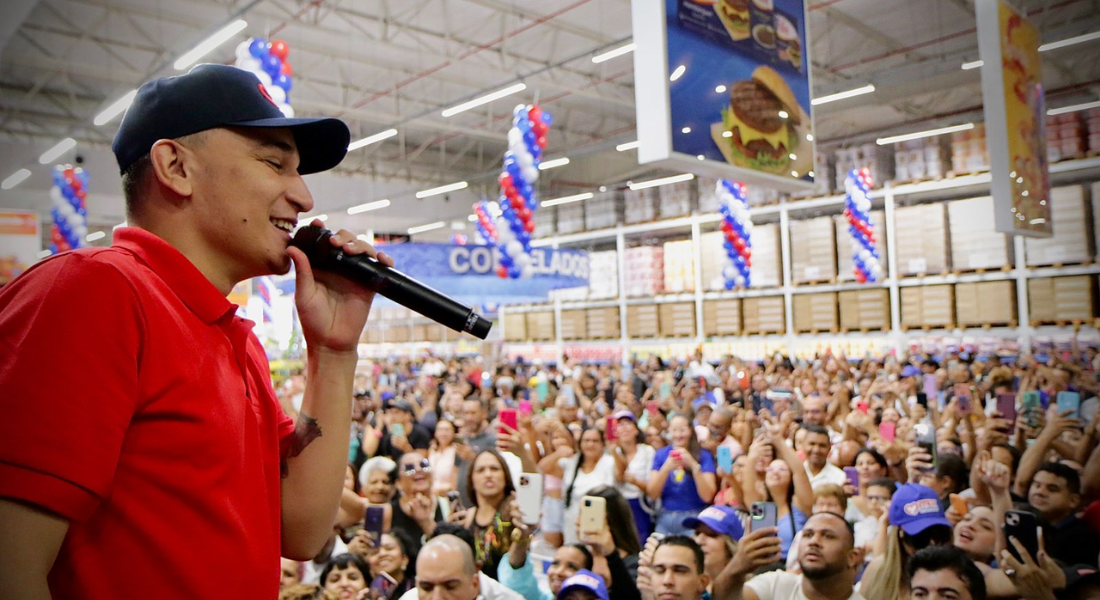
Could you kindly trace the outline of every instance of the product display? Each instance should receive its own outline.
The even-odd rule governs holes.
[[[620,315],[618,307],[588,308],[586,317],[588,337],[592,339],[616,339],[620,337]]]
[[[941,203],[896,208],[895,232],[897,237],[898,269],[902,276],[932,274],[942,273],[948,271],[948,255],[947,230],[945,206]]]
[[[871,290],[845,291],[839,292],[838,297],[841,330],[854,331],[879,330],[890,329],[891,319],[889,291],[885,289],[873,289]]]
[[[660,336],[665,337],[686,337],[695,335],[695,304],[691,302],[676,302],[674,303],[663,303],[658,305]]]
[[[650,338],[657,337],[660,333],[658,306],[654,304],[647,304],[643,305],[629,305],[627,308],[627,335],[632,338]]]
[[[560,327],[561,333],[562,340],[580,340],[588,338],[587,317],[587,312],[582,309],[576,309],[572,310],[562,310],[561,315]]]
[[[792,221],[790,228],[792,268],[792,281],[797,284],[827,281],[835,281],[837,277],[837,243],[833,218],[827,217],[821,217],[812,219]]]
[[[527,319],[525,313],[507,313],[503,319],[504,337],[505,341],[523,341],[528,339],[527,328]]]
[[[951,244],[952,269],[956,271],[970,271],[1002,268],[1013,264],[1012,245],[1009,237],[995,230],[993,219],[989,218],[993,211],[993,199],[988,197],[949,202],[947,206]]]
[[[1073,276],[1036,279],[1028,281],[1028,291],[1030,318],[1033,324],[1085,322],[1093,318],[1094,313],[1094,283],[1090,276]]]
[[[827,293],[798,294],[793,297],[794,328],[798,333],[836,332],[839,328],[837,309],[837,296],[835,292],[825,292]]]
[[[616,192],[600,193],[582,204],[585,215],[585,227],[590,230],[610,228],[622,222],[623,214],[620,195]]]
[[[989,159],[986,146],[985,129],[984,124],[976,123],[974,128],[966,131],[953,133],[951,137],[952,159],[952,171],[956,174],[971,173],[989,169]]]
[[[526,313],[526,319],[527,339],[534,341],[547,341],[555,339],[555,331],[554,316],[553,312],[547,311],[542,312],[532,312]]]
[[[725,336],[738,335],[742,333],[741,318],[741,300],[737,299],[705,301],[703,307],[703,320],[704,334],[708,336]]]
[[[744,298],[743,307],[744,333],[751,334],[784,333],[786,329],[785,320],[784,299],[780,297],[756,297],[752,298]]]
[[[1015,325],[1016,320],[1015,289],[1015,281],[992,281],[975,283],[960,283],[955,286],[956,313],[958,324],[962,326]]]
[[[1055,235],[1049,238],[1025,238],[1025,248],[1026,262],[1027,266],[1041,266],[1082,263],[1090,259],[1087,229],[1088,221],[1083,187],[1078,186],[1055,188],[1051,190],[1051,205]]]
[[[652,188],[637,190],[625,190],[624,195],[624,222],[629,224],[649,222],[657,219],[657,190]]]
[[[627,297],[650,297],[664,292],[664,250],[663,246],[650,247],[646,245],[627,249],[625,256],[625,272],[626,276],[625,287],[625,293]]]
[[[695,288],[695,277],[693,265],[693,245],[691,240],[673,242],[665,242],[663,256],[664,284],[664,293],[692,292]]]

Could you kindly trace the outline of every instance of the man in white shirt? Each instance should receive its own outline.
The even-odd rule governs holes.
[[[480,564],[475,564],[477,571],[478,587],[481,600],[524,600],[520,594],[506,587],[499,582],[489,577],[480,571]],[[473,554],[475,546],[472,531],[456,524],[439,524],[433,532],[431,540],[444,536],[452,539],[456,538],[469,547]],[[420,591],[418,587],[414,587],[401,596],[399,600],[420,600]]]
[[[775,528],[766,528],[748,534],[741,539],[734,557],[715,581],[713,600],[804,600],[808,598],[835,600],[864,600],[854,588],[857,569],[863,560],[862,551],[854,546],[854,532],[841,515],[829,512],[821,512],[810,517],[803,528],[803,537],[799,548],[801,575],[780,571],[769,572],[746,581],[747,576],[757,568],[774,562],[778,555],[780,545]]]
[[[806,424],[802,427],[805,432],[800,448],[805,451],[806,459],[804,465],[812,487],[816,489],[819,485],[828,484],[834,484],[842,487],[846,482],[846,476],[843,471],[828,461],[831,445],[828,431],[823,426]]]

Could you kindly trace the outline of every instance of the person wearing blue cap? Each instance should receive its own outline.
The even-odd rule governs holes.
[[[736,553],[738,543],[744,532],[739,513],[733,508],[726,506],[710,506],[700,512],[698,516],[685,519],[682,525],[694,530],[693,538],[703,551],[704,557],[704,570],[712,580],[717,577]]]
[[[313,270],[304,252],[289,245],[293,228],[316,205],[302,176],[333,168],[344,158],[351,133],[339,119],[286,119],[253,73],[222,65],[200,65],[184,75],[156,79],[139,87],[112,144],[122,178],[128,226],[116,230],[112,246],[66,252],[38,263],[0,291],[0,365],[0,405],[7,427],[0,458],[0,556],[22,556],[21,562],[0,561],[0,580],[13,598],[152,598],[275,597],[280,556],[302,560],[314,557],[331,535],[348,457],[352,393],[358,343],[375,294],[349,279]],[[272,388],[268,359],[249,322],[226,297],[237,283],[259,276],[288,273],[293,262],[296,273],[296,307],[308,349],[307,381],[297,425],[284,414]],[[393,261],[348,231],[338,231],[330,242],[348,254],[375,257],[388,266]],[[233,564],[233,569],[208,569],[210,564]]]
[[[892,498],[888,512],[889,526],[886,553],[871,560],[861,580],[860,589],[864,597],[885,600],[896,600],[909,597],[910,583],[904,570],[907,560],[921,549],[932,546],[950,545],[952,541],[952,529],[942,509],[936,492],[927,486],[916,484],[905,484],[898,487]]]
[[[602,577],[591,571],[583,569],[578,571],[572,576],[566,579],[557,595],[557,600],[610,600],[608,589]]]

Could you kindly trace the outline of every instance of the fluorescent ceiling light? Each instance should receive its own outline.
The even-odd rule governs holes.
[[[1089,33],[1045,44],[1039,46],[1038,51],[1044,52],[1069,46],[1094,40],[1100,39],[1100,31]]]
[[[407,233],[411,235],[424,232],[442,228],[446,226],[445,221],[440,221],[432,223],[424,225],[408,228]]]
[[[206,39],[190,51],[181,56],[174,64],[175,70],[182,70],[186,69],[198,61],[207,54],[236,35],[247,27],[247,23],[244,19],[239,19],[221,29]]]
[[[0,189],[9,190],[26,180],[33,173],[28,169],[24,168],[17,171],[4,180],[0,185]]]
[[[974,128],[973,122],[960,125],[900,135],[880,138],[875,141],[877,145],[885,145],[940,135],[969,130]]]
[[[595,194],[588,192],[590,193],[584,193],[568,196],[553,199],[540,202],[541,207],[550,207],[563,204],[581,201],[593,198]]]
[[[974,60],[976,61],[965,62],[960,66],[964,70],[971,70],[979,68],[984,65],[984,60]]]
[[[45,165],[55,160],[68,151],[75,147],[77,143],[73,138],[66,138],[42,154],[39,159],[39,163]]]
[[[306,226],[310,224],[314,219],[319,220],[323,222],[327,221],[329,217],[326,213],[316,215],[308,216],[300,218],[297,225],[300,226]]]
[[[1050,116],[1063,114],[1096,108],[1100,108],[1100,100],[1091,102],[1051,109],[1046,112]]]
[[[348,152],[361,148],[384,140],[397,135],[398,131],[392,128],[355,141],[349,144],[348,148]]]
[[[475,222],[479,220],[477,215],[470,214],[466,219],[470,222]]]
[[[692,180],[695,176],[689,173],[641,182],[631,182],[628,187],[633,191],[675,183]]]
[[[631,142],[624,143],[616,146],[616,150],[620,152],[636,149],[640,146],[640,141],[633,141]]]
[[[496,100],[525,90],[528,86],[524,83],[518,83],[447,109],[441,112],[443,117],[449,117]]]
[[[677,81],[686,71],[686,65],[679,65],[672,73],[670,76],[670,81],[673,82]]]
[[[126,221],[123,222],[117,225],[113,226],[112,230],[116,230],[120,228],[128,226]]]
[[[90,233],[86,237],[86,242],[93,242],[106,237],[106,233],[102,231],[98,231]]]
[[[348,208],[346,212],[350,215],[353,215],[388,207],[392,204],[388,198],[380,200],[366,203]]]
[[[811,105],[816,106],[865,94],[873,93],[876,89],[873,83],[862,87],[816,98],[811,100]]]
[[[420,191],[415,194],[416,198],[421,199],[467,188],[469,184],[465,181],[455,183]]]
[[[567,157],[564,157],[556,159],[541,162],[539,166],[539,170],[546,170],[566,165],[570,163],[570,159]]]
[[[94,125],[101,126],[109,122],[128,108],[136,96],[137,90],[135,89],[122,96],[94,118]]]
[[[636,49],[637,45],[632,42],[620,47],[592,57],[591,62],[598,64],[626,54],[632,52]]]

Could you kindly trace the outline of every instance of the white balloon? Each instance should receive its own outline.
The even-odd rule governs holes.
[[[884,274],[884,270],[880,265],[876,263],[872,268],[872,272],[876,278],[882,278]]]
[[[506,243],[516,238],[507,221],[502,218],[497,221],[496,227],[497,225],[498,239],[502,245],[506,245]]]
[[[737,273],[735,277],[733,279],[736,285],[740,286],[744,286],[745,282],[745,278],[739,273]]]
[[[75,214],[75,211],[71,205],[66,201],[58,206],[60,213],[67,218],[71,214]]]
[[[501,209],[499,202],[495,201],[488,201],[487,204],[488,210],[490,215],[494,214],[500,211]]]
[[[523,251],[523,247],[521,243],[513,239],[506,244],[506,250],[508,255],[515,259],[519,257]]]
[[[80,238],[85,238],[88,234],[88,228],[83,224],[75,228],[77,233]]]
[[[277,105],[286,104],[286,92],[280,87],[276,85],[267,85],[266,89],[271,98],[275,103]]]
[[[528,168],[533,166],[534,162],[534,157],[530,153],[526,151],[522,153],[517,155],[517,162],[524,171]]]
[[[63,205],[68,205],[68,203],[65,199],[60,189],[56,186],[51,188],[49,193],[52,201],[54,205],[59,207]]]
[[[738,272],[736,268],[731,264],[727,263],[727,265],[723,269],[723,277],[727,280],[733,280],[738,276]]]
[[[284,103],[279,106],[280,110],[286,118],[294,118],[295,112],[292,106],[288,104]]]
[[[508,142],[510,147],[513,146],[519,145],[523,143],[523,133],[517,128],[514,127],[509,130],[508,135]]]
[[[751,220],[747,220],[741,224],[746,234],[751,236],[752,231],[754,226],[753,222]]]
[[[865,263],[869,262],[871,258],[871,253],[865,248],[861,248],[858,253],[859,258]]]
[[[262,73],[263,71],[261,61],[251,56],[249,56],[242,59],[240,57],[235,65],[236,66],[241,69],[254,73]]]
[[[523,169],[523,177],[526,182],[531,183],[537,181],[539,174],[538,169],[532,165]]]
[[[532,262],[531,256],[522,252],[522,245],[521,248],[521,253],[515,255],[513,259],[516,265],[522,269],[528,267]],[[518,243],[517,241],[512,243]]]
[[[252,58],[250,51],[251,39],[242,42],[236,47],[235,54],[236,58],[238,62],[243,60],[247,58]]]
[[[270,89],[273,85],[271,77],[265,72],[262,69],[258,71],[252,71],[260,80],[264,87]]]
[[[534,268],[531,264],[521,269],[521,277],[527,279],[534,277]]]

